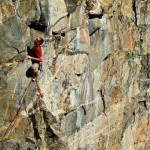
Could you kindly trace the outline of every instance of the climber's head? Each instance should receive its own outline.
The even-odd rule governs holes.
[[[44,41],[41,37],[37,37],[34,41],[34,44],[37,45],[42,45]]]

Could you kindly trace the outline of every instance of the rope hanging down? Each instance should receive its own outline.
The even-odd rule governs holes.
[[[15,127],[15,125],[17,121],[19,118],[19,117],[21,110],[22,107],[24,102],[25,102],[25,99],[29,89],[32,82],[33,81],[30,81],[28,87],[27,87],[21,100],[19,108],[13,120],[8,127],[5,133],[4,134],[3,138],[2,139],[2,147],[4,147],[3,142],[3,141],[7,141],[5,140],[9,139],[9,137],[13,131],[13,130]]]

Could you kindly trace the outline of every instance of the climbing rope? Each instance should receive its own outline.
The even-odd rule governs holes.
[[[8,127],[5,133],[4,134],[3,138],[2,139],[2,146],[1,150],[5,150],[4,146],[5,146],[6,141],[8,140],[10,135],[11,135],[12,132],[15,127],[15,125],[19,117],[21,110],[22,107],[24,102],[25,102],[25,99],[29,89],[32,82],[32,79],[29,83],[28,87],[27,87],[21,100],[20,105],[16,114],[13,120]]]

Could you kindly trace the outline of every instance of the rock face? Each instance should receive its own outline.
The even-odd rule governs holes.
[[[1,37],[0,48],[0,129],[1,149],[8,149],[17,150],[21,149],[58,150],[146,150],[150,149],[150,67],[150,0],[62,0],[0,0],[0,35]],[[41,99],[37,91],[36,83],[32,83],[19,113],[17,114],[24,93],[29,84],[30,79],[26,77],[26,71],[31,65],[31,61],[26,59],[27,51],[27,46],[33,47],[33,39],[38,36],[44,37],[45,41],[42,47],[44,60],[43,65],[44,70],[41,75],[40,84],[44,92],[44,98]]]

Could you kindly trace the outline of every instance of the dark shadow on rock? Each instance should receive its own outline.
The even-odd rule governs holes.
[[[31,48],[28,46],[26,47],[27,51],[28,56],[30,53]]]
[[[29,21],[31,22],[27,23],[28,27],[32,29],[39,30],[37,31],[45,32],[45,31],[47,27],[46,25],[41,23],[37,21]]]
[[[77,6],[77,2],[74,0],[65,0],[67,11],[70,15],[71,14],[75,11]]]

